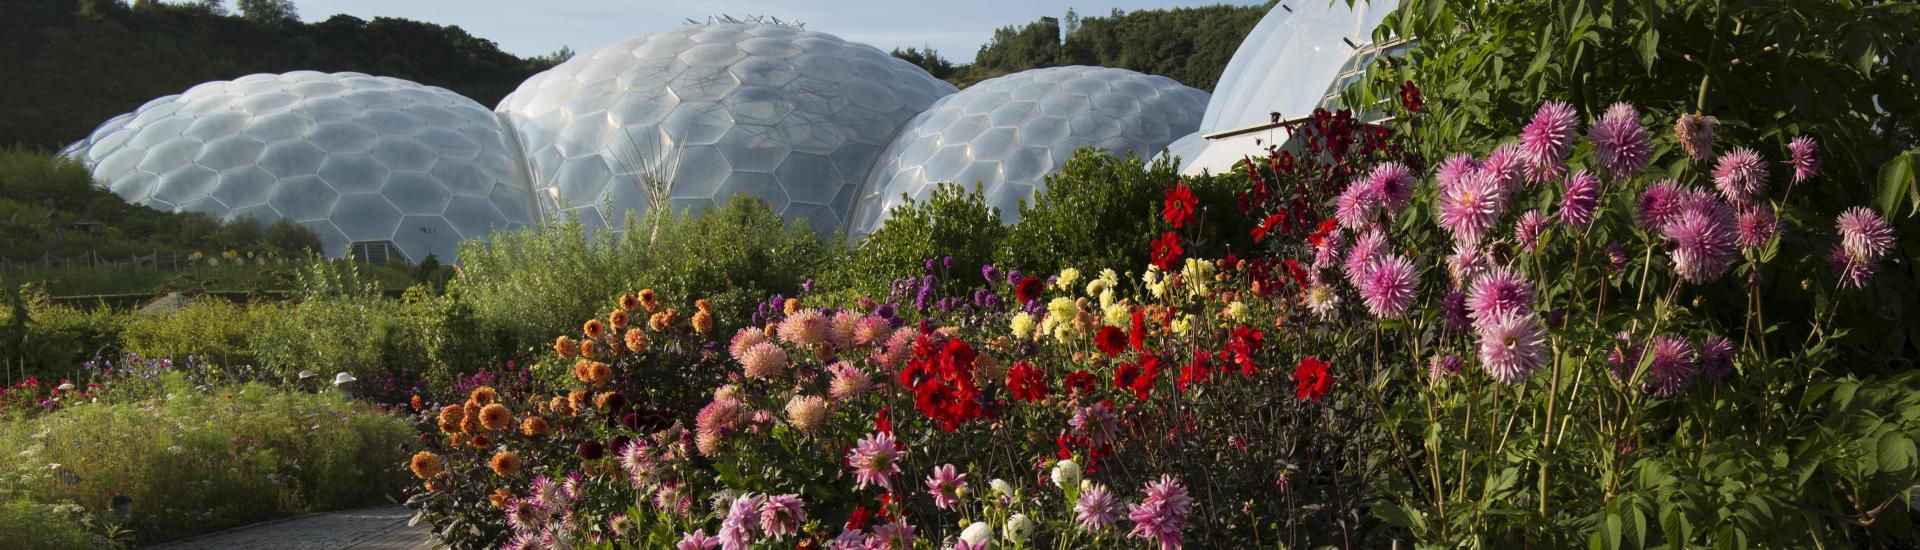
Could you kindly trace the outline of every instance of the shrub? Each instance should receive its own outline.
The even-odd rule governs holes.
[[[26,374],[56,379],[76,377],[76,368],[91,358],[115,356],[124,319],[105,307],[81,308],[52,302],[45,293],[33,285],[16,288],[17,307],[0,308],[0,326],[8,326],[13,337],[0,342],[0,357],[5,357],[16,370],[24,366]]]
[[[292,513],[360,506],[375,502],[396,486],[396,468],[411,431],[407,423],[333,392],[314,394],[284,391],[256,384],[198,389],[181,374],[173,372],[162,377],[165,393],[152,399],[127,402],[80,403],[36,418],[16,418],[0,424],[0,447],[15,450],[0,457],[0,486],[44,504],[72,500],[99,518],[107,515],[112,494],[132,497],[132,515],[125,525],[141,544],[160,542]],[[48,475],[56,464],[71,474],[72,484]],[[21,475],[45,481],[14,485]]]
[[[981,188],[977,184],[971,192],[954,183],[940,183],[925,201],[908,200],[890,211],[881,228],[870,234],[854,248],[853,257],[838,275],[840,284],[871,295],[885,295],[895,279],[920,276],[930,261],[952,258],[944,268],[960,276],[941,281],[942,288],[960,288],[960,280],[973,281],[967,277],[989,263],[1008,230],[1001,220],[998,210],[985,204]]]
[[[192,299],[185,307],[177,311],[152,314],[136,314],[129,317],[121,337],[123,350],[143,357],[184,359],[191,355],[212,363],[237,365],[253,363],[255,358],[249,339],[264,328],[264,322],[275,320],[281,314],[279,305],[265,302],[242,306],[224,299],[202,297]]]
[[[1046,183],[1029,204],[1022,202],[1019,222],[1010,228],[995,257],[1000,266],[1051,274],[1068,266],[1138,266],[1147,264],[1151,242],[1169,228],[1160,215],[1167,194],[1184,181],[1199,203],[1195,215],[1204,217],[1205,235],[1197,235],[1193,242],[1205,245],[1194,253],[1214,258],[1236,249],[1245,250],[1245,222],[1226,208],[1232,205],[1232,190],[1245,187],[1245,178],[1238,173],[1209,177],[1181,177],[1170,158],[1150,163],[1132,155],[1117,157],[1086,147],[1073,155],[1059,172],[1046,176]]]

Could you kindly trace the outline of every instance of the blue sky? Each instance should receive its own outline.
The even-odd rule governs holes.
[[[665,0],[295,0],[304,21],[319,21],[343,13],[366,19],[385,15],[460,26],[471,34],[497,42],[506,51],[522,56],[543,54],[567,46],[584,53],[632,35],[682,23],[687,17],[704,21],[709,14],[768,15],[805,22],[808,29],[826,32],[888,50],[898,47],[930,45],[951,61],[968,62],[997,27],[1028,22],[1042,16],[1062,16],[1070,7],[1083,15],[1105,15],[1116,7],[1126,11],[1226,3],[1248,5],[1264,2],[1241,0],[1039,0],[863,0],[814,1],[728,0],[717,1]]]

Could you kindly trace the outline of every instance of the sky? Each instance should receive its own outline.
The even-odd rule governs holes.
[[[584,53],[634,35],[684,23],[687,18],[703,21],[710,15],[767,15],[804,22],[807,28],[889,50],[899,47],[932,47],[954,63],[967,63],[998,27],[1027,23],[1043,16],[1061,17],[1070,7],[1082,15],[1104,15],[1116,8],[1128,11],[1219,4],[1253,5],[1262,1],[1239,0],[785,0],[295,0],[303,21],[317,22],[342,13],[365,19],[381,16],[398,17],[458,26],[475,36],[495,41],[503,50],[523,57],[550,53],[565,46]]]

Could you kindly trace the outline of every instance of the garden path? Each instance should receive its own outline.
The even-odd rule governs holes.
[[[426,524],[410,527],[406,524],[415,512],[399,504],[311,515],[247,526],[210,535],[151,547],[155,550],[191,550],[198,549],[221,550],[426,550],[434,547],[431,531]]]

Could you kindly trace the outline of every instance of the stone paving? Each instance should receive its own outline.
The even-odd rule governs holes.
[[[347,550],[423,550],[435,548],[430,530],[426,524],[410,527],[406,525],[414,512],[405,506],[392,505],[311,515],[252,525],[201,537],[150,547],[155,550]]]

